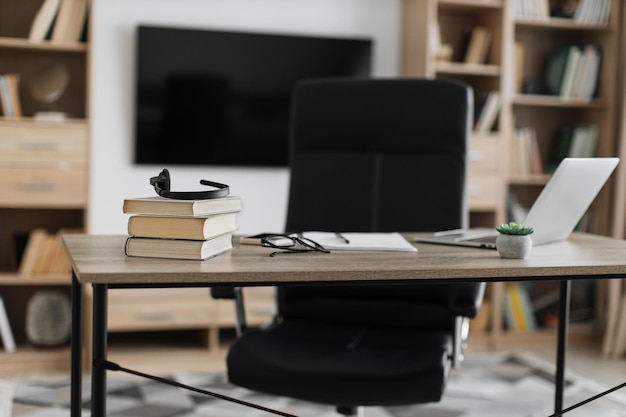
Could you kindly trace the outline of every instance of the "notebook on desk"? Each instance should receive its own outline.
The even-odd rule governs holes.
[[[531,236],[534,246],[562,241],[567,239],[591,204],[619,162],[619,158],[565,158],[559,165],[552,176],[539,195],[523,222],[535,230]],[[498,233],[492,228],[472,228],[465,230],[452,230],[419,234],[413,239],[417,242],[433,243],[495,249],[495,239]]]

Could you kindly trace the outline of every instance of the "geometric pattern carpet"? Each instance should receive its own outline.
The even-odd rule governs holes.
[[[398,407],[365,407],[365,417],[544,417],[552,414],[554,393],[552,366],[531,356],[522,354],[475,354],[466,358],[460,369],[453,371],[441,403]],[[121,376],[117,373],[108,373],[107,415],[114,417],[264,417],[272,415],[254,409],[145,379]],[[69,377],[64,375],[45,375],[12,381],[13,397],[12,417],[69,417]],[[257,393],[228,384],[223,373],[183,373],[166,376],[179,382],[304,417],[338,417],[332,407]],[[566,416],[626,417],[626,394],[617,391],[564,415]],[[590,397],[608,388],[568,371],[564,403],[565,407]],[[83,417],[90,416],[88,400],[83,403]],[[89,383],[85,382],[83,393],[87,398],[90,392]]]

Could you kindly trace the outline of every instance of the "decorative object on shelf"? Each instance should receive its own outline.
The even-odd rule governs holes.
[[[36,346],[47,347],[51,347],[63,345],[69,340],[71,332],[71,307],[70,302],[67,296],[57,291],[42,290],[35,293],[28,302],[26,318],[26,333],[28,340]]]
[[[500,225],[496,229],[499,233],[496,239],[496,248],[499,254],[502,258],[517,259],[523,259],[530,253],[532,246],[532,241],[530,236],[534,231],[532,228],[520,223],[511,222]]]
[[[29,89],[31,96],[37,101],[49,106],[48,111],[40,111],[35,114],[35,120],[54,120],[63,121],[65,118],[65,113],[56,110],[55,104],[61,97],[67,88],[69,81],[69,71],[64,65],[54,64],[41,69],[30,82]]]

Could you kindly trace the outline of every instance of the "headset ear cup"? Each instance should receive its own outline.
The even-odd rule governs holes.
[[[166,191],[170,191],[171,187],[171,183],[170,176],[168,169],[163,169],[159,175],[159,177],[162,177],[162,186],[161,188]]]

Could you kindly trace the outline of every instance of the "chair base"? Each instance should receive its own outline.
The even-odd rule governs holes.
[[[347,417],[365,417],[365,409],[364,407],[342,406],[337,406],[336,410],[337,412],[338,413],[343,415]]]

